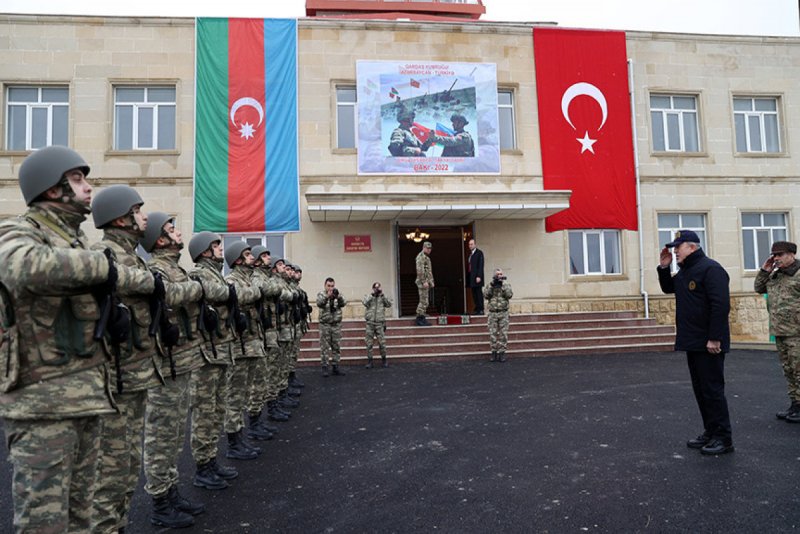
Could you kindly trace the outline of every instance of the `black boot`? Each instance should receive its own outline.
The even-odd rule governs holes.
[[[293,398],[300,397],[302,394],[302,390],[292,387],[290,383],[286,390],[287,394],[291,397],[295,397]]]
[[[498,355],[497,351],[492,351],[490,362],[494,362],[498,361]]]
[[[234,479],[238,477],[238,472],[235,468],[228,466],[224,466],[218,463],[216,458],[211,460],[212,468],[221,479],[226,480],[230,480]]]
[[[280,395],[278,399],[278,403],[279,407],[283,408],[292,409],[299,407],[299,401],[291,398],[286,392],[285,389]]]
[[[194,518],[189,514],[176,509],[171,502],[167,493],[162,496],[153,498],[153,507],[150,519],[151,523],[155,525],[175,529],[188,527],[194,525]]]
[[[338,376],[343,376],[347,373],[345,373],[339,368],[338,364],[334,364],[332,367],[332,374]]]
[[[322,368],[322,375],[323,377],[327,377],[330,376],[329,367],[328,365],[323,365]]]
[[[505,351],[499,351],[498,354],[498,361],[502,363],[506,362],[506,355]]]
[[[268,418],[273,421],[278,422],[286,422],[289,420],[289,416],[278,408],[275,400],[268,402]]]
[[[800,401],[793,400],[790,406],[785,410],[776,413],[776,417],[779,419],[786,419],[788,415],[800,411]]]
[[[382,353],[381,356],[382,363],[382,367],[386,368],[388,367],[388,363],[387,356],[385,353]]]
[[[251,460],[257,458],[258,454],[253,450],[245,446],[242,441],[238,432],[236,433],[227,433],[228,443],[228,449],[226,453],[226,458],[240,460]]]
[[[373,365],[373,359],[372,354],[368,354],[367,357],[367,363],[365,366],[366,369],[372,369]]]
[[[249,426],[247,430],[247,436],[252,439],[264,441],[271,440],[273,437],[272,433],[268,432],[260,426],[259,415],[248,414],[248,420]]]
[[[258,412],[257,416],[258,420],[258,427],[274,435],[278,433],[278,428],[275,426],[269,425],[266,421],[262,420],[262,416],[263,410]]]
[[[193,485],[197,487],[201,487],[210,490],[220,490],[229,487],[229,484],[217,474],[210,461],[204,464],[197,464],[196,473],[194,478]]]
[[[205,511],[205,506],[201,503],[194,503],[181,496],[178,490],[177,485],[173,485],[169,490],[167,495],[174,508],[180,511],[193,515],[199,515]]]
[[[295,371],[291,371],[289,377],[289,385],[292,387],[301,389],[305,387],[305,385],[296,375]]]

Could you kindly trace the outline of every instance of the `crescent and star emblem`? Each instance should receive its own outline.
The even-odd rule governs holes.
[[[579,82],[570,86],[563,94],[561,102],[562,114],[573,130],[577,130],[569,115],[569,106],[573,99],[579,96],[588,96],[597,102],[601,109],[602,113],[602,120],[597,130],[602,129],[608,117],[608,111],[606,99],[602,91],[592,84],[585,82]],[[587,150],[595,154],[592,145],[598,141],[589,137],[587,129],[583,138],[575,138],[581,145],[581,154]]]
[[[248,122],[244,122],[238,130],[243,138],[248,139],[253,137],[256,130],[262,123],[264,118],[264,111],[262,105],[255,99],[251,97],[242,97],[234,103],[230,110],[230,119],[235,128],[238,126],[235,120],[235,115],[238,110],[243,107],[252,107],[258,112],[259,116],[258,124],[254,126]]]

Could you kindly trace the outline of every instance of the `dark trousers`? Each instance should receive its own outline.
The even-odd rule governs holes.
[[[724,354],[714,355],[704,351],[687,351],[687,361],[690,373],[693,391],[702,417],[705,433],[713,439],[721,439],[727,443],[731,442],[732,433],[727,402],[724,391]]]
[[[471,289],[474,305],[474,313],[484,313],[484,299],[482,291],[483,288],[479,286],[474,286],[469,289]]]

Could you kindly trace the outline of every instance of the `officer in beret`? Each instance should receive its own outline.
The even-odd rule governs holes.
[[[766,259],[755,279],[754,288],[757,293],[768,294],[771,333],[775,336],[776,344],[784,374],[787,382],[790,405],[788,409],[776,413],[777,417],[791,423],[800,423],[800,275],[797,274],[800,269],[800,261],[796,258],[797,244],[786,241],[777,241],[773,243],[770,256]]]
[[[676,295],[676,336],[675,351],[686,351],[693,390],[703,420],[704,432],[696,438],[689,440],[686,445],[707,455],[718,455],[734,451],[731,427],[727,402],[724,391],[724,358],[730,347],[730,334],[728,317],[730,309],[729,286],[729,275],[719,263],[706,256],[701,247],[698,235],[691,230],[681,230],[676,233],[673,241],[665,245],[660,254],[660,264],[657,270],[662,292]],[[673,277],[670,271],[672,256],[669,249],[673,249],[680,269]]]

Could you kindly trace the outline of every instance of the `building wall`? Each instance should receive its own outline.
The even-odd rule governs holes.
[[[310,223],[303,195],[308,192],[367,191],[513,191],[542,189],[537,108],[531,27],[524,25],[493,23],[467,24],[303,20],[299,21],[299,116],[302,232],[286,236],[285,255],[304,267],[305,287],[313,295],[330,274],[350,301],[358,301],[375,279],[392,288],[396,276],[396,247],[393,223]],[[636,141],[641,181],[644,288],[650,296],[651,312],[662,322],[671,322],[672,298],[660,296],[655,269],[660,248],[657,232],[657,213],[695,211],[707,214],[708,253],[723,264],[731,275],[733,333],[739,339],[767,339],[763,299],[752,292],[754,273],[743,271],[741,211],[782,211],[789,214],[789,238],[796,240],[800,232],[797,202],[800,162],[793,144],[800,137],[797,123],[800,70],[800,39],[693,35],[628,32],[627,43],[633,71]],[[90,162],[95,187],[126,182],[140,190],[149,211],[162,210],[178,214],[178,225],[187,237],[191,236],[194,120],[194,20],[176,18],[128,18],[1,15],[0,20],[0,83],[64,83],[70,86],[70,143]],[[499,86],[514,90],[517,149],[501,154],[501,176],[358,176],[356,151],[335,148],[335,85],[356,83],[356,60],[401,60],[496,63]],[[545,311],[588,309],[643,309],[638,232],[622,231],[623,275],[579,278],[569,275],[566,232],[545,233],[543,220],[476,220],[474,233],[487,258],[487,268],[503,267],[515,287],[515,311]],[[111,151],[114,83],[168,83],[177,85],[177,150],[145,154]],[[689,92],[699,96],[702,153],[687,156],[652,152],[649,92]],[[777,155],[739,155],[735,153],[732,106],[733,94],[779,96],[784,151]],[[0,217],[23,212],[15,177],[25,154],[0,151]],[[366,253],[344,253],[344,234],[370,234],[373,251]],[[360,316],[360,306],[351,306],[348,315]],[[0,119],[5,129],[5,104]]]

